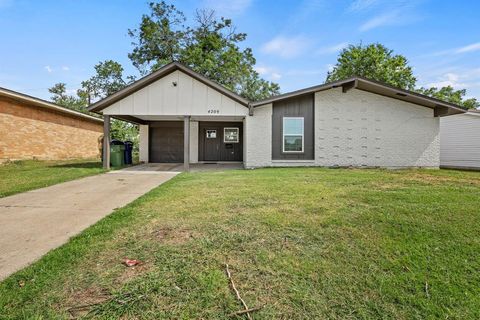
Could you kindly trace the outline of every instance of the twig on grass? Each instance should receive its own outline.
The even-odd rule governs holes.
[[[248,313],[252,312],[257,311],[263,308],[266,305],[261,305],[249,309],[241,310],[234,312],[228,315],[230,316],[230,317],[242,315],[246,313]]]
[[[241,314],[246,314],[248,319],[251,320],[252,318],[249,312],[251,312],[250,311],[247,305],[240,295],[236,287],[231,275],[228,264],[225,264],[225,265],[227,276],[230,282],[231,286],[235,293],[237,298],[242,304],[245,310],[242,311],[245,311]]]
[[[428,299],[429,297],[430,299],[429,289],[428,282],[425,282],[425,293]]]

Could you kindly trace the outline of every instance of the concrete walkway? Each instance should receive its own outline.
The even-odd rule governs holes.
[[[159,185],[175,176],[179,172],[120,170],[67,182],[7,197],[0,199],[0,280],[33,262],[49,251],[67,242],[70,238],[109,214],[116,208],[124,206]]]

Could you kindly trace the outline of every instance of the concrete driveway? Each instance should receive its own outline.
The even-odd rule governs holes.
[[[179,172],[170,172],[146,170],[139,171],[131,170],[120,170],[68,182],[7,197],[0,199],[0,280],[33,262],[49,251],[67,242],[70,238],[109,214],[116,208],[124,206],[159,185],[175,176]]]

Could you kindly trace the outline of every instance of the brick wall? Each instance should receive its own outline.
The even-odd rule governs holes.
[[[41,107],[27,105],[8,99],[0,98],[0,161],[28,159],[55,160],[85,158],[100,158],[99,148],[103,134],[102,124],[93,120],[89,120],[48,110]]]

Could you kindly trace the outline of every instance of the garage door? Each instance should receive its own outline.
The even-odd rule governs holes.
[[[150,125],[149,136],[149,162],[156,163],[182,163],[184,158],[183,138],[184,140],[183,131],[183,122],[157,122]]]

